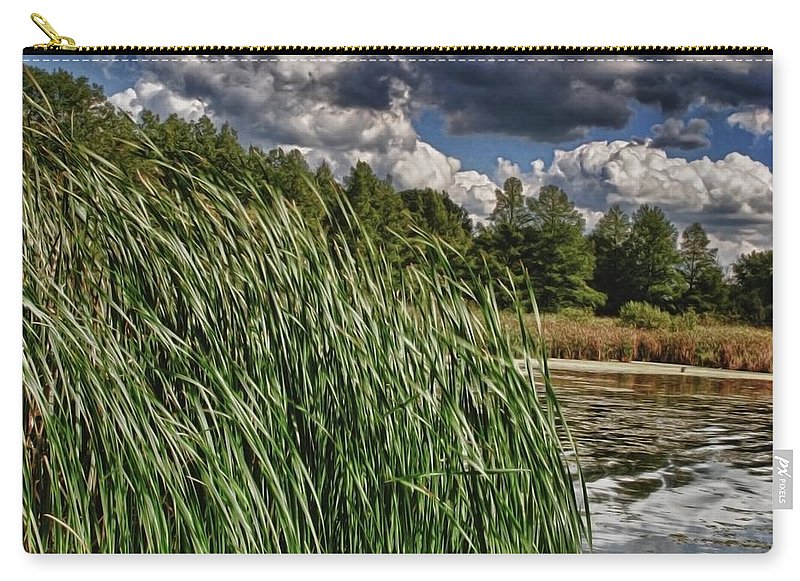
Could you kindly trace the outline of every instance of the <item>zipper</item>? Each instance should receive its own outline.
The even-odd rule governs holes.
[[[23,55],[51,55],[69,52],[103,55],[137,55],[160,54],[171,55],[182,54],[186,55],[263,54],[290,55],[487,55],[693,55],[773,55],[772,49],[764,46],[641,46],[494,46],[472,45],[430,46],[303,46],[291,45],[269,46],[227,46],[215,45],[181,46],[111,45],[103,46],[77,45],[73,38],[58,34],[49,22],[38,13],[33,13],[30,18],[50,39],[48,43],[34,45],[23,49]]]
[[[31,13],[31,20],[47,35],[50,40],[45,44],[34,45],[31,49],[44,51],[59,50],[77,50],[76,44],[73,38],[58,34],[49,22],[41,15],[37,13]]]

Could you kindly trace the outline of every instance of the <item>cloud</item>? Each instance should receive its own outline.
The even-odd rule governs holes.
[[[453,183],[446,189],[453,201],[464,206],[475,222],[485,220],[494,208],[496,200],[495,191],[499,186],[486,175],[473,170],[457,172],[454,176]]]
[[[347,74],[342,64],[326,62],[261,62],[239,61],[210,62],[197,58],[182,62],[146,63],[147,68],[133,87],[111,96],[112,103],[135,113],[147,108],[161,114],[176,113],[183,116],[188,102],[198,108],[192,115],[210,114],[219,122],[228,122],[238,130],[241,140],[268,148],[280,144],[286,144],[334,150],[365,150],[385,152],[393,147],[411,150],[416,146],[417,136],[407,113],[408,89],[398,78],[387,79],[383,87],[386,99],[385,108],[347,107],[338,105],[331,91],[336,84],[334,79]]]
[[[145,108],[165,118],[173,113],[187,120],[196,120],[207,114],[205,103],[199,98],[188,96],[183,96],[170,89],[153,75],[146,74],[138,80],[134,86],[111,96],[109,100],[113,105],[135,117],[139,116]]]
[[[682,120],[674,118],[668,118],[661,124],[655,124],[651,129],[655,137],[649,143],[650,147],[661,148],[676,148],[688,150],[706,147],[710,145],[710,141],[707,136],[710,131],[710,124],[704,119],[694,118],[685,124]]]
[[[337,81],[331,88],[339,105],[389,108],[390,78],[400,79],[414,94],[417,100],[439,109],[446,121],[448,130],[454,134],[491,134],[517,136],[555,143],[584,138],[592,128],[622,129],[633,116],[635,102],[653,106],[670,115],[677,116],[698,105],[713,109],[755,107],[772,108],[771,62],[644,61],[582,62],[578,59],[536,63],[499,58],[493,62],[463,62],[455,59],[446,62],[388,63],[353,63],[347,70],[346,82]]]
[[[532,160],[527,171],[507,159],[498,158],[492,179],[475,171],[457,173],[455,183],[449,190],[453,199],[465,205],[475,219],[484,219],[492,211],[495,201],[494,192],[509,176],[522,179],[525,196],[536,195],[541,186],[553,184],[564,189],[586,220],[586,230],[590,231],[611,204],[618,203],[631,214],[642,204],[659,205],[680,231],[696,221],[701,222],[708,234],[713,246],[719,248],[718,258],[723,265],[730,265],[744,252],[772,247],[772,173],[766,165],[735,152],[716,162],[706,157],[691,161],[678,157],[671,157],[663,150],[636,141],[617,140],[588,142],[570,150],[555,150],[553,162],[548,166],[541,160]]]
[[[746,254],[756,250],[762,250],[767,248],[771,248],[771,239],[762,237],[757,235],[753,235],[747,238],[718,238],[716,234],[712,232],[708,234],[709,242],[709,247],[718,249],[717,257],[720,264],[728,269],[729,273],[732,274],[730,267],[742,254]]]
[[[394,157],[390,172],[398,188],[403,189],[429,187],[440,190],[445,190],[451,187],[455,181],[455,177],[460,170],[461,164],[456,158],[446,156],[427,143],[418,140],[416,146],[410,151],[404,150]]]
[[[740,111],[730,115],[727,119],[727,123],[732,127],[737,126],[759,137],[772,133],[773,118],[772,111],[767,108],[755,108],[743,111]]]
[[[273,62],[211,62],[195,59],[179,63],[151,63],[134,86],[111,96],[112,103],[136,116],[145,108],[165,116],[174,113],[190,120],[207,113],[216,123],[229,122],[237,131],[241,141],[268,149],[278,146],[301,149],[313,165],[327,160],[336,175],[343,177],[358,160],[368,161],[378,176],[390,175],[399,189],[426,186],[445,189],[454,183],[454,174],[460,170],[460,163],[454,158],[446,156],[421,139],[412,125],[409,98],[409,88],[401,79],[385,75],[379,82],[385,98],[372,103],[362,94],[363,106],[343,105],[337,102],[336,91],[347,77],[347,63],[313,63],[297,61]]]
[[[556,150],[552,164],[548,168],[540,161],[532,162],[530,172],[521,172],[517,165],[498,159],[497,175],[514,171],[532,191],[547,183],[563,187],[591,223],[593,213],[605,211],[610,204],[617,203],[631,213],[642,203],[660,206],[678,228],[682,229],[695,221],[700,221],[720,247],[720,260],[727,264],[738,258],[738,253],[747,249],[772,247],[772,173],[767,166],[744,155],[735,152],[716,162],[706,157],[691,161],[667,155],[665,151],[637,142],[620,140],[589,142],[568,151]]]
[[[718,161],[701,158],[693,161],[667,155],[663,147],[692,148],[707,145],[708,123],[699,118],[683,122],[675,117],[653,127],[654,139],[643,142],[625,140],[588,142],[569,150],[555,149],[551,164],[534,159],[526,168],[500,157],[492,176],[462,168],[459,160],[440,152],[418,134],[412,122],[420,107],[440,109],[453,133],[496,133],[556,140],[584,135],[591,127],[622,127],[627,123],[632,99],[674,111],[701,103],[703,107],[739,107],[727,122],[756,133],[771,125],[770,98],[769,67],[759,63],[551,63],[500,62],[492,63],[359,62],[245,61],[208,62],[199,59],[178,63],[147,63],[135,85],[109,97],[115,105],[138,116],[145,107],[165,116],[173,112],[192,120],[206,113],[217,123],[230,122],[242,140],[268,149],[278,145],[302,149],[313,166],[326,159],[340,179],[359,160],[367,161],[379,176],[391,175],[396,189],[429,186],[446,191],[477,220],[486,219],[495,205],[495,192],[510,175],[522,179],[526,195],[534,195],[543,184],[562,186],[592,226],[609,204],[618,202],[631,211],[644,202],[661,206],[680,229],[699,219],[720,246],[720,259],[730,261],[739,249],[771,247],[772,175],[767,166],[735,152]]]
[[[285,60],[277,61],[210,61],[198,58],[182,62],[142,62],[144,73],[134,86],[111,97],[113,103],[136,114],[145,108],[194,116],[212,113],[218,122],[228,121],[239,131],[242,141],[270,147],[280,143],[336,151],[414,151],[420,139],[411,122],[418,110],[434,108],[440,112],[450,133],[457,134],[488,134],[518,136],[555,143],[583,138],[594,128],[623,129],[632,118],[636,102],[656,106],[673,115],[700,104],[704,107],[735,107],[742,110],[729,118],[729,123],[763,132],[765,114],[771,109],[771,64],[767,62],[642,62],[527,62],[499,58],[496,62],[480,62],[409,60],[398,57],[374,62]],[[694,118],[685,125],[675,117],[655,126],[653,146],[691,149],[708,145],[708,123]]]
[[[321,140],[316,145],[349,147],[354,139],[384,143],[387,137],[414,141],[411,130],[395,119],[401,109],[407,122],[418,107],[439,109],[451,134],[490,134],[516,136],[554,143],[583,139],[593,128],[622,129],[632,119],[635,103],[654,106],[675,118],[698,104],[710,109],[731,107],[744,111],[770,110],[772,105],[771,62],[642,61],[598,62],[564,61],[536,63],[500,58],[493,62],[469,62],[455,58],[442,63],[421,59],[412,61],[398,57],[372,62],[326,62],[287,60],[277,62],[249,61],[210,62],[199,59],[176,63],[143,63],[170,91],[185,98],[197,98],[223,118],[242,121],[240,128],[248,139],[307,144],[310,137]],[[395,134],[383,134],[390,127]]]

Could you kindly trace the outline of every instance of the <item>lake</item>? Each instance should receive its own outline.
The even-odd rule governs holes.
[[[577,445],[588,486],[595,552],[641,553],[646,552],[765,552],[772,543],[771,473],[772,459],[772,382],[747,378],[725,379],[689,376],[553,371],[553,378],[557,393]]]

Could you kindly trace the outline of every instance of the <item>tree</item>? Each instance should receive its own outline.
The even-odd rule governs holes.
[[[465,252],[472,243],[472,222],[466,209],[454,203],[445,192],[440,192],[430,188],[407,190],[399,193],[415,225],[425,231],[440,238],[461,252]]]
[[[337,181],[329,164],[323,161],[318,167],[314,175],[314,183],[323,203],[329,209],[340,200],[343,194],[343,190],[341,186]]]
[[[64,142],[73,145],[90,145],[93,153],[108,159],[125,160],[120,166],[134,174],[139,166],[133,156],[133,148],[130,144],[135,128],[135,123],[108,102],[101,86],[96,84],[90,84],[86,77],[75,77],[70,73],[61,69],[51,72],[25,65],[23,69],[23,115],[27,126],[35,129],[41,123],[48,123],[53,120],[66,138]],[[37,142],[45,138],[32,131],[25,131],[25,139]],[[50,139],[46,145],[52,149],[61,145]]]
[[[606,301],[603,294],[589,287],[588,282],[593,276],[594,260],[588,241],[583,233],[585,220],[563,190],[554,186],[544,186],[539,190],[538,197],[527,199],[527,207],[530,214],[529,226],[525,229],[526,251],[523,262],[531,275],[539,304],[544,310],[557,310],[567,307],[596,307]]]
[[[114,108],[107,100],[101,86],[89,83],[86,77],[75,77],[70,73],[61,69],[51,72],[25,65],[24,69],[23,82],[23,93],[35,104],[52,113],[62,127],[69,127],[75,140],[85,143],[87,136],[97,136],[101,125],[107,125],[109,119],[115,116]],[[23,100],[23,111],[28,123],[32,124],[41,119],[45,114],[27,100]]]
[[[516,177],[510,177],[504,182],[503,190],[495,189],[496,204],[494,209],[489,217],[490,221],[497,226],[501,225],[505,225],[513,229],[520,229],[526,226],[530,220],[530,216],[529,212],[526,208],[522,182]]]
[[[748,321],[757,324],[772,324],[773,296],[773,250],[766,251],[753,251],[748,254],[744,254],[733,264],[734,286],[732,290],[734,306],[739,315]]]
[[[674,311],[678,300],[685,288],[685,282],[679,270],[681,257],[677,249],[677,229],[666,217],[660,208],[643,204],[633,215],[631,233],[624,246],[625,250],[628,276],[630,283],[630,300],[645,301],[670,311]]]
[[[447,193],[429,188],[402,191],[400,196],[415,228],[445,243],[442,248],[449,260],[455,274],[462,277],[467,274],[468,266],[467,260],[473,245],[472,222],[466,209],[452,201]],[[411,231],[408,239],[414,242],[416,231]]]
[[[269,165],[270,183],[281,191],[285,198],[291,202],[304,217],[308,223],[315,227],[319,225],[323,219],[324,209],[319,197],[312,189],[314,181],[314,176],[301,152],[294,148],[287,153],[281,147],[268,152],[267,159]]]
[[[400,237],[406,236],[409,230],[410,218],[401,198],[387,181],[377,177],[368,163],[359,160],[345,179],[344,194],[353,211],[353,216],[346,215],[338,205],[334,206],[333,216],[334,230],[355,251],[363,250],[367,237],[379,246],[389,263],[399,266],[408,260],[408,251]],[[352,223],[352,217],[357,218],[358,224]]]
[[[595,270],[592,282],[592,287],[606,295],[607,300],[602,311],[609,314],[616,314],[624,303],[628,300],[630,295],[629,282],[627,275],[626,252],[626,243],[631,234],[631,220],[618,204],[614,204],[609,209],[600,219],[589,237],[595,257]]]
[[[707,312],[717,310],[722,301],[724,290],[723,272],[717,261],[717,248],[709,248],[710,241],[704,229],[699,223],[695,222],[685,229],[682,235],[681,246],[681,262],[680,271],[686,281],[686,288],[680,301],[683,308],[691,308],[698,312]]]
[[[495,297],[499,306],[505,308],[511,304],[508,294],[499,290],[499,284],[509,288],[513,284],[519,292],[519,298],[524,300],[524,278],[523,257],[525,250],[525,242],[524,231],[513,227],[506,223],[500,223],[496,225],[479,225],[474,240],[470,260],[474,271],[478,273],[483,284],[492,283],[495,287]]]
[[[489,225],[479,227],[475,239],[472,258],[473,268],[482,275],[484,283],[492,282],[496,289],[495,295],[499,306],[504,307],[510,305],[510,296],[498,288],[502,285],[509,289],[512,285],[517,288],[519,298],[524,299],[524,273],[523,260],[525,252],[525,228],[530,224],[530,213],[526,205],[522,182],[517,177],[510,177],[504,183],[503,190],[495,190],[496,204],[489,218]]]

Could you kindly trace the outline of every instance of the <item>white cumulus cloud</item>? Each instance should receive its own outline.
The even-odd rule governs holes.
[[[499,186],[486,175],[473,170],[457,172],[454,176],[453,183],[446,189],[453,201],[464,206],[475,222],[483,221],[493,211],[496,199],[495,191]]]
[[[772,241],[772,173],[766,165],[734,151],[718,161],[705,157],[690,161],[684,158],[668,156],[664,150],[652,147],[648,144],[620,140],[588,142],[568,151],[556,150],[549,168],[540,160],[532,162],[530,172],[521,172],[518,166],[502,159],[498,160],[496,172],[498,176],[517,175],[527,187],[527,191],[534,192],[543,184],[553,184],[563,188],[587,219],[587,229],[591,228],[610,204],[617,203],[631,213],[641,204],[658,205],[681,230],[696,220],[701,223],[719,248],[719,258],[724,263],[731,263],[741,253],[757,248],[770,248]]]
[[[737,112],[730,115],[727,119],[728,124],[732,126],[737,126],[757,136],[763,136],[772,133],[773,127],[773,115],[771,110],[767,108],[756,108]]]
[[[175,114],[187,120],[196,120],[208,113],[202,100],[192,97],[184,97],[168,88],[160,81],[151,75],[146,74],[138,80],[134,86],[112,95],[109,100],[113,105],[135,117],[139,116],[143,110],[147,109],[163,117]]]

